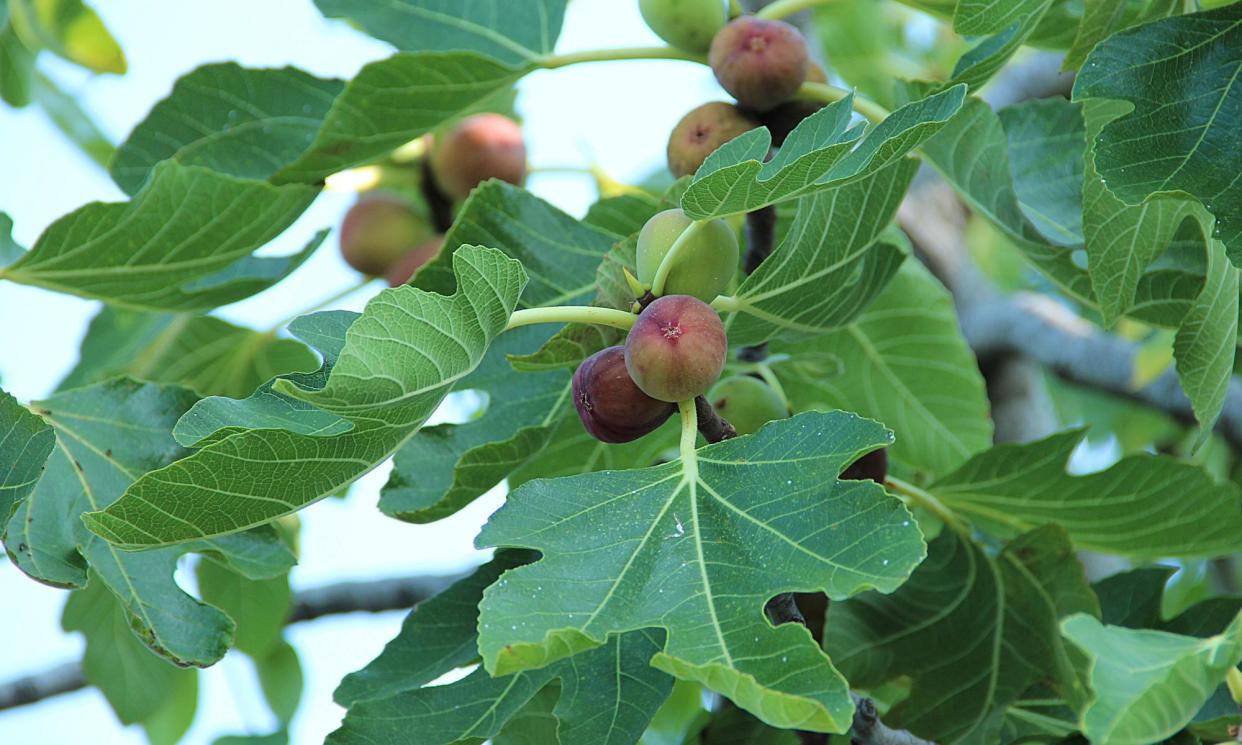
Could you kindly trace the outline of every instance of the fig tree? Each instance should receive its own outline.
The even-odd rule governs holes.
[[[807,77],[809,58],[805,41],[797,29],[788,23],[743,16],[732,21],[715,36],[710,47],[709,62],[721,86],[738,100],[740,105],[760,112],[768,110],[792,97]]]
[[[623,346],[613,346],[597,352],[580,364],[572,379],[572,395],[577,412],[586,430],[597,439],[609,443],[620,443],[632,441],[658,428],[677,408],[671,403],[653,399],[635,385],[626,368]]]
[[[342,256],[351,267],[369,276],[384,276],[401,257],[432,236],[434,232],[428,221],[418,214],[408,201],[394,194],[383,192],[372,192],[363,196],[348,210],[341,224],[339,239]]]
[[[669,402],[689,400],[705,392],[718,378],[723,368],[727,349],[727,340],[723,325],[715,310],[699,299],[686,295],[666,295],[655,300],[642,311],[628,335],[625,345],[625,362],[631,378],[640,389],[653,398]]]
[[[714,36],[725,25],[727,14],[724,0],[639,0],[640,13],[647,24],[659,37],[673,46],[692,52],[707,52]]]
[[[694,174],[710,154],[722,145],[747,131],[759,126],[759,122],[736,106],[723,102],[709,102],[694,109],[685,115],[673,129],[667,145],[667,158],[669,168],[675,178]]]
[[[882,448],[862,456],[844,470],[838,478],[842,480],[872,480],[883,485],[887,476],[888,467],[887,448]]]
[[[405,284],[411,279],[419,269],[437,256],[443,245],[444,241],[444,235],[438,235],[425,241],[393,263],[386,275],[387,281],[390,287],[394,287]]]
[[[768,421],[785,418],[789,413],[786,403],[778,392],[761,380],[750,376],[741,375],[728,377],[716,384],[707,395],[708,400],[719,414],[732,425],[739,435],[752,434]]]
[[[713,300],[726,289],[737,269],[739,254],[739,247],[735,232],[724,220],[715,219],[704,225],[689,237],[674,255],[662,295],[689,295],[705,302]],[[664,257],[683,231],[694,222],[680,209],[672,209],[661,212],[650,218],[639,233],[637,247],[637,277],[643,284],[650,285]]]
[[[523,182],[526,172],[526,149],[520,128],[514,121],[496,113],[484,113],[466,117],[443,136],[435,138],[430,163],[435,182],[446,195],[457,200],[465,199],[474,187],[492,177],[517,185]]]

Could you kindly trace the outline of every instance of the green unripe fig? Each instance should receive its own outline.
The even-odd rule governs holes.
[[[464,200],[477,185],[491,178],[495,178],[517,185],[523,183],[526,173],[526,149],[521,130],[517,123],[501,115],[493,113],[483,113],[466,117],[443,136],[435,138],[430,161],[431,170],[436,183],[444,194],[455,200]]]
[[[644,393],[659,401],[676,402],[690,400],[703,393],[717,380],[723,368],[727,351],[727,340],[723,325],[717,313],[701,300],[685,295],[667,295],[657,299],[644,309],[627,336],[624,354],[626,367],[633,381]]]
[[[585,360],[577,369],[572,379],[572,390],[575,407],[581,421],[588,433],[605,443],[623,443],[637,439],[657,429],[677,410],[674,404],[653,399],[636,386],[626,369],[623,346],[613,346],[600,351]]]
[[[408,283],[419,270],[438,255],[444,243],[444,235],[437,235],[419,245],[392,264],[386,275],[386,279],[390,287],[395,287]]]
[[[715,36],[709,52],[709,62],[720,85],[738,100],[741,106],[761,112],[766,111],[791,98],[806,80],[809,67],[809,56],[805,41],[796,28],[787,23],[742,16],[732,21]]]
[[[382,192],[371,192],[359,198],[346,214],[341,225],[339,238],[342,257],[350,266],[368,276],[384,276],[397,261],[421,243],[434,235],[434,230],[427,220],[415,211],[409,202],[393,194]]]
[[[737,269],[739,254],[739,248],[735,232],[724,220],[715,219],[702,226],[679,248],[673,259],[662,294],[667,295],[688,295],[705,302],[712,301],[727,288]],[[680,209],[672,209],[661,212],[650,218],[639,233],[637,247],[637,278],[644,284],[650,286],[663,259],[683,231],[694,222]]]
[[[752,434],[768,421],[789,417],[789,411],[781,395],[763,381],[750,376],[730,376],[716,384],[707,395],[707,399],[721,416],[732,425],[739,435]]]
[[[675,178],[694,174],[711,153],[725,143],[746,132],[759,126],[759,122],[751,116],[734,105],[723,102],[710,102],[692,110],[683,117],[671,132],[667,147],[667,158],[669,168]]]
[[[708,51],[713,38],[724,26],[727,19],[727,12],[724,0],[639,0],[640,13],[647,24],[659,37],[673,46],[687,51],[699,53]]]

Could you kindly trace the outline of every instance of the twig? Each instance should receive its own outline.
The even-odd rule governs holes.
[[[443,590],[460,577],[431,575],[360,582],[343,582],[310,589],[294,595],[288,623],[292,624],[316,619],[324,616],[354,612],[377,612],[408,609]],[[59,695],[83,689],[89,684],[79,663],[71,662],[0,684],[0,711],[35,703]]]
[[[698,424],[698,430],[709,443],[715,443],[738,436],[735,428],[724,419],[704,397],[701,395],[695,398],[696,415]]]

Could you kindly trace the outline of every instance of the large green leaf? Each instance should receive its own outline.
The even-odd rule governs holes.
[[[1002,533],[1022,532],[1049,522],[1064,526],[1077,547],[1141,560],[1168,557],[1204,557],[1236,552],[1242,544],[1242,514],[1238,487],[1230,483],[1216,483],[1202,468],[1163,456],[1131,455],[1103,471],[1082,476],[1066,474],[1065,465],[1083,435],[1082,431],[1068,431],[1031,444],[998,446],[977,456],[929,488],[948,507],[978,520],[981,525]]]
[[[37,580],[58,586],[83,587],[88,573],[111,591],[128,616],[128,624],[147,646],[182,665],[211,665],[224,654],[232,636],[233,623],[226,615],[186,594],[172,579],[179,555],[188,550],[216,554],[238,571],[254,576],[271,576],[288,570],[294,558],[269,528],[219,540],[201,541],[180,548],[137,554],[123,552],[87,531],[79,518],[84,511],[108,508],[139,475],[168,463],[184,453],[171,436],[172,425],[196,398],[187,390],[120,379],[59,394],[31,407],[55,432],[56,445],[36,486],[14,511],[4,534],[5,545],[15,565]]]
[[[1235,146],[1234,122],[1242,112],[1242,85],[1238,81],[1242,62],[1242,4],[1233,3],[1218,9],[1156,21],[1117,33],[1094,48],[1075,81],[1074,99],[1108,98],[1129,101],[1134,109],[1104,126],[1095,141],[1095,166],[1113,193],[1128,204],[1141,204],[1150,198],[1187,194],[1199,200],[1216,218],[1215,236],[1226,244],[1232,263],[1242,266],[1242,185],[1235,175],[1242,170],[1242,154]]]
[[[14,107],[23,107],[31,102],[34,76],[35,54],[20,39],[11,23],[5,23],[0,26],[0,99]]]
[[[545,739],[504,740],[515,742],[618,745],[635,743],[672,687],[672,679],[648,664],[661,645],[659,633],[637,631],[614,638],[607,646],[580,654],[539,670],[493,679],[481,668],[458,682],[440,686],[427,686],[432,680],[475,659],[479,606],[484,590],[505,571],[533,560],[534,553],[506,550],[476,572],[420,606],[407,617],[400,632],[368,666],[344,680],[335,698],[350,709],[341,729],[328,738],[331,743],[453,743],[495,736],[502,731],[516,737],[517,720],[536,709],[560,722],[558,735]],[[540,693],[551,699],[546,710],[533,701]]]
[[[723,308],[733,312],[727,320],[730,344],[738,345],[758,344],[781,335],[803,337],[844,325],[854,318],[886,285],[906,257],[900,247],[880,238],[897,210],[918,166],[916,161],[904,159],[866,177],[828,191],[818,192],[799,200],[797,216],[779,247],[745,280]]]
[[[141,313],[105,306],[94,318],[82,343],[78,364],[60,384],[61,389],[73,388],[122,374],[138,379],[183,385],[204,396],[243,397],[274,376],[296,371],[310,371],[318,367],[318,360],[306,346],[296,341],[236,326],[217,318],[201,316]]]
[[[890,451],[894,459],[929,474],[945,474],[958,466],[973,453],[990,447],[992,440],[990,405],[974,356],[960,333],[952,298],[920,264],[909,260],[870,307],[853,324],[807,341],[772,345],[772,352],[790,354],[790,360],[775,367],[796,410],[837,408],[854,411],[884,423],[897,434]]]
[[[9,394],[0,390],[0,431],[5,432],[0,438],[0,463],[6,464],[0,471],[0,526],[7,522],[14,506],[28,496],[38,483],[48,457],[51,453],[56,441],[54,432],[42,419],[28,410]]]
[[[700,681],[773,725],[840,732],[848,728],[853,708],[846,683],[814,643],[805,626],[772,626],[762,612],[766,600],[782,591],[823,591],[837,600],[871,588],[892,592],[924,556],[923,539],[908,510],[873,482],[842,482],[834,477],[860,454],[890,443],[890,434],[877,424],[842,412],[811,413],[766,425],[758,433],[690,451],[674,462],[649,468],[527,482],[515,491],[481,531],[477,544],[538,549],[544,556],[538,563],[507,572],[485,595],[480,608],[480,651],[487,671],[502,675],[541,667],[600,645],[617,633],[656,626],[668,631],[667,643],[651,664],[682,679]]]
[[[390,0],[383,2],[368,0],[315,0],[324,16],[349,18],[371,35],[388,42],[403,51],[473,51],[510,64],[525,63],[552,52],[560,32],[567,0],[473,0],[467,3],[456,0]]]
[[[1140,22],[1170,15],[1179,11],[1183,4],[1182,0],[1142,0],[1138,2],[1131,0],[1083,0],[1083,16],[1072,44],[1065,57],[1063,65],[1065,69],[1079,69],[1095,45],[1120,30]]]
[[[1098,605],[1064,531],[1047,526],[1014,539],[999,555],[990,554],[969,538],[947,529],[930,545],[928,558],[896,593],[887,597],[872,592],[831,607],[825,632],[825,649],[854,685],[871,688],[903,675],[911,679],[910,695],[885,715],[885,723],[940,742],[995,743],[1007,708],[1037,680],[1056,686],[1064,695],[1081,697],[1085,694],[1057,628],[1060,617],[1077,612],[1098,615]]]
[[[71,594],[64,607],[62,625],[65,631],[82,633],[85,643],[82,665],[86,680],[103,694],[122,724],[131,724],[148,720],[169,704],[175,688],[184,678],[196,678],[197,672],[176,667],[153,653],[140,642],[131,629],[128,614],[96,576],[84,588]]]
[[[380,292],[348,329],[345,342],[327,377],[308,389],[287,378],[278,378],[267,393],[307,404],[354,425],[347,433],[326,437],[280,429],[247,429],[245,425],[225,428],[220,436],[192,455],[140,478],[111,506],[83,517],[89,528],[114,543],[129,546],[155,546],[236,532],[290,513],[339,490],[386,459],[414,435],[454,385],[476,368],[493,339],[503,330],[526,281],[520,264],[493,249],[469,246],[455,252],[459,292],[449,298],[404,286]]]
[[[249,255],[288,227],[314,199],[317,189],[296,185],[278,187],[223,175],[207,169],[166,162],[157,166],[145,187],[128,203],[91,203],[59,219],[44,231],[32,249],[14,264],[0,270],[1,278],[132,307],[162,310],[196,310],[234,301],[274,283],[297,266],[322,239],[320,235],[302,254],[286,259],[256,259]]]
[[[941,129],[960,109],[966,94],[964,86],[956,86],[898,108],[882,122],[869,128],[852,125],[852,96],[829,105],[804,120],[785,141],[776,156],[766,161],[772,137],[766,128],[757,128],[728,142],[711,154],[693,178],[682,198],[681,205],[690,217],[701,219],[753,211],[761,207],[836,186],[884,168],[901,159]]]
[[[331,105],[344,86],[340,80],[320,79],[292,67],[277,69],[248,69],[231,62],[205,65],[179,78],[168,96],[156,104],[117,151],[109,169],[116,183],[127,193],[136,194],[158,163],[172,158],[185,165],[196,165],[241,178],[264,180],[293,161],[311,144]]]
[[[387,59],[368,64],[353,78],[334,102],[318,134],[306,152],[296,161],[284,167],[272,177],[277,183],[296,182],[317,183],[333,173],[372,160],[414,139],[508,88],[531,68],[514,67],[474,52],[401,52]]]
[[[964,35],[994,34],[1004,30],[1011,25],[1040,10],[1042,6],[1047,4],[1049,0],[959,0],[954,11],[953,24],[955,32]]]
[[[1049,173],[1062,174],[1081,168],[1084,139],[1075,140],[1067,147],[1067,132],[1062,130],[1075,106],[1065,101],[1037,101],[1014,107],[1004,121],[983,101],[971,97],[949,124],[922,146],[926,160],[939,171],[973,209],[992,223],[1023,252],[1026,257],[1072,297],[1089,303],[1091,299],[1090,278],[1072,260],[1073,244],[1056,243],[1060,231],[1053,235],[1043,235],[1029,215],[1038,213],[1038,206],[1021,202],[1021,194],[1039,194],[1049,187],[1038,182],[1019,191],[1015,183],[1016,171],[1009,155],[1010,144],[1005,125],[1020,125],[1032,140],[1022,145],[1023,162],[1043,166]],[[1025,169],[1024,174],[1039,178],[1041,170],[1037,167]],[[1076,126],[1080,137],[1082,125],[1080,119]]]
[[[1090,616],[1075,615],[1063,621],[1063,634],[1090,656],[1089,676],[1094,695],[1080,713],[1080,727],[1090,741],[1104,745],[1138,745],[1159,741],[1176,733],[1191,720],[1208,698],[1224,680],[1227,672],[1242,662],[1242,615],[1237,616],[1220,635],[1206,638],[1191,637],[1155,630],[1137,630],[1104,625]]]
[[[1205,283],[1201,293],[1190,306],[1179,327],[1174,340],[1174,353],[1179,381],[1191,403],[1200,427],[1199,443],[1207,440],[1224,406],[1229,383],[1233,376],[1239,325],[1239,270],[1228,261],[1223,244],[1212,240]]]
[[[981,32],[998,31],[993,35],[984,38],[959,58],[948,84],[967,84],[973,93],[998,72],[1037,29],[1054,0],[959,0],[954,16],[954,28],[962,33],[969,33],[964,28],[977,29]]]

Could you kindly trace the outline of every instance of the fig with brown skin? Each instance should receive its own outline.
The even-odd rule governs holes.
[[[419,269],[434,259],[440,251],[444,242],[444,235],[438,235],[424,242],[402,257],[392,265],[386,275],[386,279],[390,287],[400,286],[409,282]]]
[[[622,443],[632,441],[653,431],[665,422],[677,409],[674,404],[653,399],[635,385],[626,368],[623,347],[615,346],[600,351],[585,360],[576,370],[572,380],[573,399],[579,417],[588,433],[605,443]]]
[[[887,477],[888,465],[887,448],[882,448],[862,456],[844,470],[838,478],[842,480],[872,480],[883,485]]]
[[[709,52],[709,62],[721,86],[738,100],[741,106],[761,112],[769,110],[792,97],[806,80],[810,62],[806,42],[796,28],[787,23],[742,16],[732,21],[716,35]]]
[[[520,186],[526,175],[526,148],[520,127],[514,121],[496,113],[483,113],[467,117],[442,136],[435,139],[430,160],[432,174],[437,185],[444,194],[455,200],[464,200],[477,185],[491,178],[496,178]]]
[[[393,194],[382,192],[371,192],[361,197],[346,213],[340,229],[340,249],[343,258],[350,266],[368,276],[383,276],[406,254],[434,234],[432,227],[413,207],[407,200]]]
[[[631,378],[640,389],[653,398],[670,403],[689,400],[706,392],[718,378],[723,368],[727,351],[727,339],[721,319],[710,306],[698,299],[687,295],[667,295],[657,299],[644,309],[629,332],[625,345],[625,362]]]
[[[710,154],[722,145],[759,125],[757,120],[734,105],[723,102],[710,102],[688,112],[673,129],[667,145],[667,158],[669,168],[675,178],[694,174]]]

